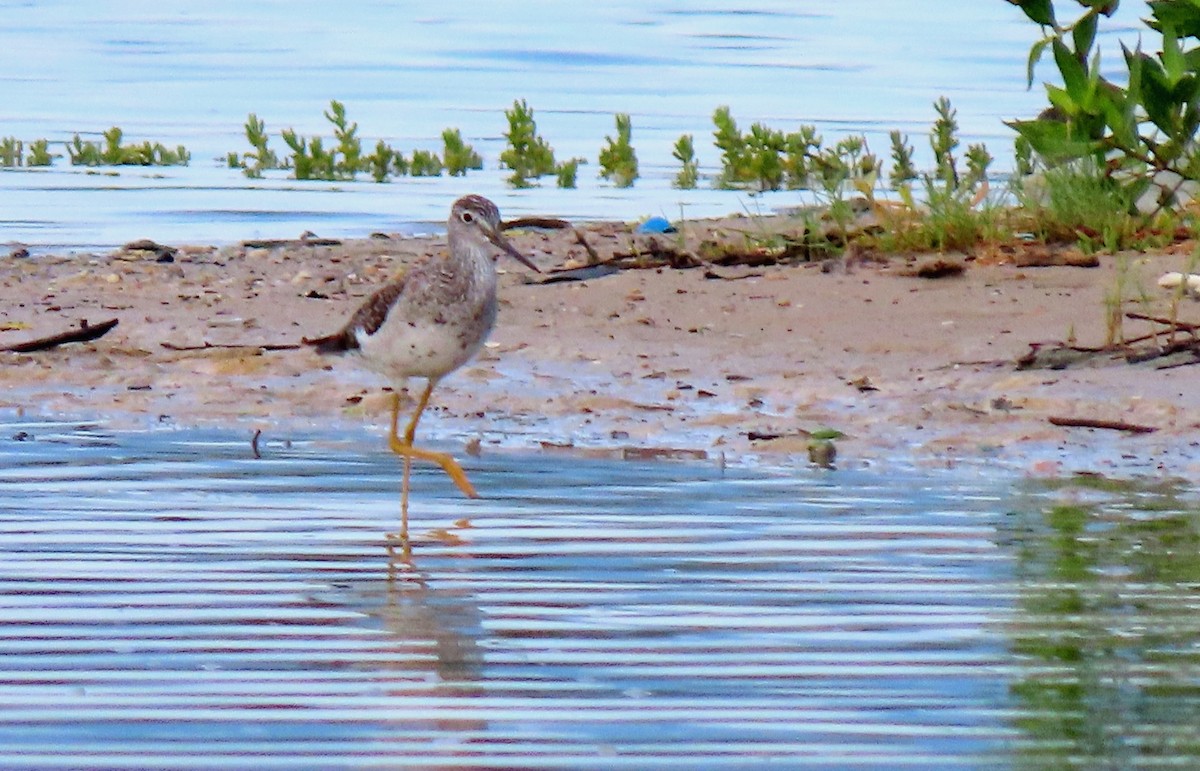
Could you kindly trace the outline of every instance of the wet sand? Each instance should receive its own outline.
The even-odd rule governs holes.
[[[837,441],[839,464],[984,462],[1039,473],[1124,470],[1189,476],[1200,463],[1200,368],[1186,366],[1167,369],[1121,365],[1075,369],[1018,371],[1013,363],[1035,342],[1073,339],[1080,345],[1101,345],[1105,337],[1105,297],[1117,284],[1116,258],[1103,256],[1098,267],[1019,268],[995,258],[968,262],[962,275],[931,279],[914,277],[910,260],[670,268],[628,269],[579,281],[533,283],[520,266],[502,262],[500,321],[485,351],[438,387],[420,435],[457,453],[510,448],[640,457],[673,456],[736,463],[807,464],[808,432],[828,426],[846,434]],[[119,326],[100,339],[35,353],[0,353],[0,412],[99,420],[123,426],[231,424],[266,432],[385,425],[386,400],[379,379],[346,360],[325,360],[306,348],[264,350],[335,330],[368,294],[406,263],[444,250],[444,238],[375,237],[325,246],[306,244],[178,248],[167,262],[160,251],[119,250],[110,254],[5,257],[0,275],[0,347],[116,317]],[[516,231],[511,238],[544,269],[585,263],[591,258],[568,231]],[[1167,296],[1154,285],[1159,274],[1185,266],[1179,254],[1133,255],[1126,284],[1148,295],[1143,310],[1162,312]],[[583,229],[602,260],[634,243],[624,227],[608,223]],[[1147,434],[1052,425],[1052,416],[1122,421],[1158,429]],[[1200,307],[1185,299],[1179,318],[1200,323]],[[704,225],[713,232],[741,232],[736,221]],[[1126,321],[1127,335],[1149,331]]]

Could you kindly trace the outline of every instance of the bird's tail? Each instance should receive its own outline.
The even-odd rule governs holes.
[[[302,344],[314,347],[318,353],[325,355],[340,354],[358,348],[357,339],[343,330],[336,333],[315,339],[302,338]]]

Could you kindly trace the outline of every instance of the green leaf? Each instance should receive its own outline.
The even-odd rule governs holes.
[[[1138,142],[1136,117],[1131,100],[1125,98],[1124,92],[1115,87],[1104,87],[1099,90],[1099,106],[1106,123],[1112,132],[1115,140],[1121,148],[1134,148]]]
[[[1055,38],[1053,42],[1053,51],[1055,60],[1063,79],[1066,90],[1077,104],[1083,104],[1087,98],[1087,73],[1084,66],[1075,53],[1071,51],[1061,39]]]
[[[1200,4],[1191,1],[1169,0],[1152,0],[1148,4],[1152,13],[1152,18],[1146,21],[1152,28],[1160,32],[1164,31],[1166,26],[1174,27],[1178,35],[1185,38],[1193,38],[1200,37]]]
[[[1013,5],[1018,5],[1028,18],[1042,26],[1049,27],[1055,27],[1055,19],[1053,6],[1051,0],[1009,0]]]
[[[1072,32],[1074,46],[1075,50],[1081,57],[1087,54],[1094,42],[1098,24],[1098,16],[1094,14],[1089,14],[1084,17],[1077,23]]]
[[[1031,88],[1033,83],[1035,66],[1040,60],[1046,48],[1053,40],[1053,38],[1044,38],[1037,42],[1031,47],[1027,64],[1027,89]]]
[[[1080,112],[1080,107],[1066,90],[1047,83],[1046,88],[1049,101],[1061,114],[1071,117],[1077,116]]]
[[[1076,138],[1072,134],[1071,126],[1063,122],[1051,120],[1008,121],[1007,124],[1027,140],[1037,154],[1050,161],[1062,161],[1081,158],[1091,154],[1098,148],[1097,142]]]
[[[1169,135],[1174,131],[1172,90],[1166,82],[1166,76],[1160,64],[1153,58],[1140,52],[1136,54],[1140,67],[1141,76],[1138,83],[1142,96],[1142,103],[1147,115],[1154,124]]]
[[[1173,25],[1168,24],[1163,27],[1163,48],[1161,58],[1168,85],[1172,87],[1186,74],[1186,64],[1177,34]]]

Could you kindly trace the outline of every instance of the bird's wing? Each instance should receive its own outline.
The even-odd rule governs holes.
[[[302,343],[315,347],[321,353],[339,353],[359,348],[357,333],[361,330],[369,335],[376,333],[383,324],[397,299],[404,291],[407,274],[400,276],[386,284],[366,299],[339,331],[324,337],[313,339],[303,338]]]

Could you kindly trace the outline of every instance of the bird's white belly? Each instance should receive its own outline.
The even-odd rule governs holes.
[[[402,381],[409,377],[439,378],[460,367],[476,354],[483,345],[491,325],[483,331],[452,323],[412,325],[402,320],[389,319],[374,335],[359,334],[360,353],[366,366],[393,381]]]

